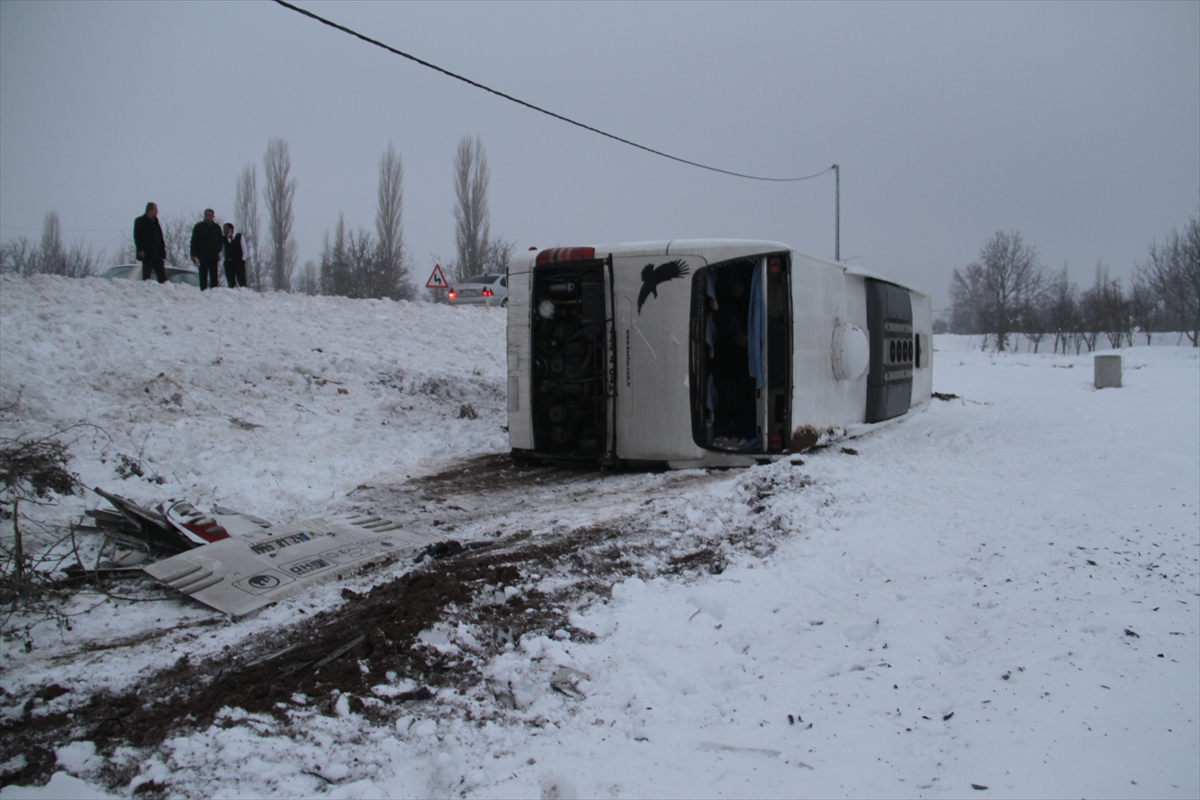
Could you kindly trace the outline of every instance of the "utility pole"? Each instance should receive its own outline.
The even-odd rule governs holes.
[[[839,165],[835,163],[831,166],[835,174],[835,261],[840,262],[840,170]]]

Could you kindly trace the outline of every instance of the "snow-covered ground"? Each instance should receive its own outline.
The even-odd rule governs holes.
[[[486,797],[658,796],[1197,797],[1200,787],[1200,358],[1192,347],[1124,348],[1124,388],[1093,390],[1091,356],[982,353],[963,337],[936,337],[935,390],[957,395],[861,439],[768,466],[705,475],[668,485],[659,474],[588,479],[616,487],[604,509],[547,492],[562,507],[554,525],[530,524],[546,536],[618,513],[650,540],[704,543],[752,530],[753,545],[728,550],[724,571],[668,574],[650,562],[571,614],[571,627],[595,636],[528,636],[484,666],[487,682],[464,694],[446,688],[379,725],[342,698],[326,714],[297,703],[280,717],[227,710],[218,724],[174,736],[155,749],[99,754],[88,740],[58,748],[59,771],[47,787],[4,787],[0,798],[127,795],[146,783],[175,796]],[[231,292],[94,280],[0,278],[0,436],[38,436],[86,421],[66,433],[82,481],[150,504],[171,496],[230,506],[280,522],[353,507],[356,486],[396,484],[437,471],[456,457],[504,451],[504,313],[413,304]],[[98,690],[121,691],[188,654],[198,658],[282,627],[298,613],[337,606],[341,587],[325,585],[240,622],[208,626],[214,613],[172,597],[134,604],[98,594],[78,598],[71,631],[17,617],[5,632],[0,682],[22,704],[31,688],[57,683],[72,691],[34,707],[34,715],[66,710]],[[105,501],[91,494],[30,512],[60,524]],[[468,648],[477,631],[442,624],[425,637],[431,647]],[[115,651],[86,647],[134,631],[168,631]],[[127,765],[129,782],[105,789],[99,783],[105,758]],[[578,670],[576,697],[550,689],[560,666]],[[402,569],[394,566],[349,581],[358,592]],[[19,722],[21,706],[8,706],[5,725]],[[395,678],[380,696],[412,687]],[[130,461],[143,476],[117,477]]]

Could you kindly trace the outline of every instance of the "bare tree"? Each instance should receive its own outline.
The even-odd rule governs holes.
[[[486,154],[479,135],[474,140],[465,135],[458,146],[454,163],[454,178],[456,198],[454,213],[456,224],[455,236],[457,252],[457,260],[453,276],[446,276],[452,282],[484,272],[484,260],[489,241],[490,229],[490,216],[488,208],[487,193],[490,176],[486,159]]]
[[[268,239],[266,257],[272,287],[277,291],[289,291],[293,272],[297,259],[297,248],[292,234],[293,220],[293,203],[295,191],[295,179],[290,177],[290,157],[287,142],[281,138],[270,139],[264,159],[265,175],[264,200],[267,208],[268,222]]]
[[[378,261],[379,247],[373,236],[364,228],[360,226],[357,231],[351,231],[345,238],[345,254],[351,279],[352,290],[346,295],[358,298],[377,298],[387,296],[382,293],[385,282],[381,279]]]
[[[382,277],[379,262],[382,250],[379,244],[370,232],[361,227],[347,232],[343,214],[335,230],[332,246],[327,232],[322,253],[321,270],[321,290],[322,294],[361,298],[377,298],[390,296],[382,292],[386,282]]]
[[[515,241],[506,240],[501,237],[489,241],[484,249],[484,255],[481,267],[482,272],[492,274],[507,274],[509,261],[515,246]]]
[[[1046,302],[1047,326],[1054,337],[1054,352],[1058,352],[1060,343],[1064,356],[1067,352],[1067,347],[1076,326],[1076,319],[1078,314],[1077,289],[1069,280],[1067,264],[1064,264],[1063,271],[1049,281],[1046,293]]]
[[[1045,284],[1044,273],[1038,258],[1036,248],[1025,244],[1017,231],[998,231],[981,251],[979,261],[968,265],[964,271],[954,270],[951,286],[954,320],[977,329],[969,331],[961,331],[956,327],[956,332],[979,332],[993,336],[998,352],[1005,350],[1013,333],[1021,329],[1023,316],[1028,315],[1042,293]]]
[[[956,268],[952,275],[950,293],[952,302],[950,323],[951,331],[957,334],[974,335],[985,331],[986,322],[983,317],[983,310],[985,289],[983,283],[983,269],[973,263],[960,272]]]
[[[56,211],[50,210],[44,217],[43,229],[40,247],[41,266],[39,271],[48,274],[64,274],[66,266],[65,261],[65,253],[62,241],[59,217]]]
[[[136,246],[129,233],[123,232],[120,237],[120,246],[114,254],[110,262],[113,266],[131,264],[135,263],[137,251]]]
[[[70,245],[63,257],[62,266],[63,270],[60,274],[66,277],[88,277],[99,273],[101,265],[105,259],[103,250],[97,252],[90,247],[84,246],[82,242],[76,241]]]
[[[353,296],[353,282],[346,256],[344,214],[339,214],[339,221],[335,231],[333,244],[331,246],[328,232],[326,232],[321,258],[320,271],[321,293],[325,295],[338,296]]]
[[[296,292],[312,296],[320,294],[321,287],[319,265],[313,260],[309,258],[301,268],[299,274],[294,283],[294,288]]]
[[[1139,267],[1139,279],[1152,289],[1163,305],[1169,325],[1185,332],[1194,347],[1200,346],[1200,217],[1189,218],[1182,235],[1173,229],[1162,246],[1152,243],[1149,249],[1149,259]]]
[[[203,214],[194,212],[191,216],[177,215],[167,218],[160,218],[164,242],[166,263],[176,268],[193,269],[190,254],[190,241],[193,227]]]
[[[1033,303],[1021,319],[1021,333],[1033,346],[1033,353],[1037,353],[1042,340],[1050,331],[1050,299],[1044,292],[1040,299]]]
[[[248,164],[243,169],[236,184],[234,222],[236,229],[242,233],[246,266],[246,276],[249,287],[261,292],[266,286],[267,278],[262,260],[259,256],[260,230],[260,219],[258,209],[257,173],[256,166]]]
[[[1145,336],[1147,346],[1152,343],[1153,334],[1162,330],[1166,314],[1164,304],[1148,283],[1140,275],[1134,278],[1129,300],[1131,318],[1139,333]]]
[[[369,296],[388,297],[394,299],[412,299],[415,293],[411,283],[407,256],[404,249],[402,216],[403,200],[403,167],[400,158],[395,152],[393,144],[389,142],[387,149],[380,159],[376,224],[379,251],[375,257],[378,288],[378,293]]]
[[[25,276],[36,274],[38,270],[38,247],[25,237],[22,236],[5,242],[0,248],[0,273],[13,273]]]
[[[332,244],[327,231],[321,256],[320,282],[322,294],[367,298],[411,299],[414,291],[409,281],[409,272],[403,244],[402,210],[403,204],[403,166],[390,142],[380,160],[376,222],[378,240],[362,227],[347,232],[344,215],[340,213]]]
[[[1076,333],[1077,341],[1076,349],[1078,354],[1080,340],[1086,344],[1089,352],[1094,351],[1100,333],[1106,326],[1106,313],[1103,281],[1101,273],[1098,268],[1096,282],[1092,287],[1081,294],[1079,301],[1079,312],[1077,316],[1077,329]]]
[[[1110,279],[1107,268],[1098,260],[1096,270],[1096,283],[1094,289],[1094,301],[1097,306],[1093,313],[1093,324],[1099,333],[1104,333],[1112,348],[1119,348],[1123,339],[1131,335],[1132,327],[1128,301],[1118,279]]]

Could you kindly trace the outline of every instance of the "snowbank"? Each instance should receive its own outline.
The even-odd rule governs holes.
[[[725,473],[657,498],[642,491],[611,510],[652,537],[731,540],[752,531],[754,545],[733,549],[724,572],[630,575],[570,615],[572,626],[595,637],[528,636],[485,667],[489,681],[462,695],[448,688],[380,726],[342,697],[326,715],[295,701],[277,717],[227,709],[218,725],[176,736],[155,750],[114,753],[135,777],[115,789],[125,796],[149,781],[179,796],[779,796],[1196,797],[1200,792],[1200,363],[1192,347],[1126,348],[1124,389],[1093,390],[1091,356],[997,354],[943,345],[938,338],[934,389],[956,395],[866,437],[769,466]],[[0,280],[0,394],[6,437],[86,419],[103,428],[72,445],[81,476],[138,499],[182,494],[276,517],[320,511],[362,481],[400,480],[450,455],[503,450],[504,315],[484,310],[242,293],[89,281]],[[172,640],[169,653],[133,648],[121,669],[94,653],[78,667],[34,655],[5,653],[6,687],[71,678],[79,694],[166,665],[193,647],[202,653],[287,622],[283,609],[268,609],[260,618]],[[74,742],[58,752],[62,777],[99,781],[91,749]],[[431,647],[461,647],[480,632],[440,625],[423,636]],[[117,454],[135,457],[163,484],[114,477]],[[92,615],[184,616],[106,601]],[[336,589],[324,586],[291,608],[321,609],[337,603]],[[573,526],[586,523],[569,496],[549,493]],[[570,667],[574,697],[550,687],[560,667]],[[621,485],[651,486],[656,477],[616,476]],[[470,403],[479,419],[458,419],[460,405]]]
[[[280,522],[315,512],[363,481],[395,479],[423,471],[429,463],[462,454],[506,449],[504,311],[415,303],[273,294],[223,289],[202,293],[189,286],[123,280],[0,277],[0,406],[13,409],[0,418],[0,435],[43,435],[57,428],[88,422],[70,433],[82,481],[145,502],[174,496],[190,498],[197,506],[218,503]]]

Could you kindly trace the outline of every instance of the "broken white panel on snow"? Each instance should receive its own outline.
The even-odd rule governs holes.
[[[244,615],[318,583],[352,574],[368,565],[413,555],[434,541],[430,536],[403,530],[399,526],[378,517],[358,517],[339,519],[312,519],[221,540],[154,563],[144,568],[147,573],[213,608],[236,617]]]

